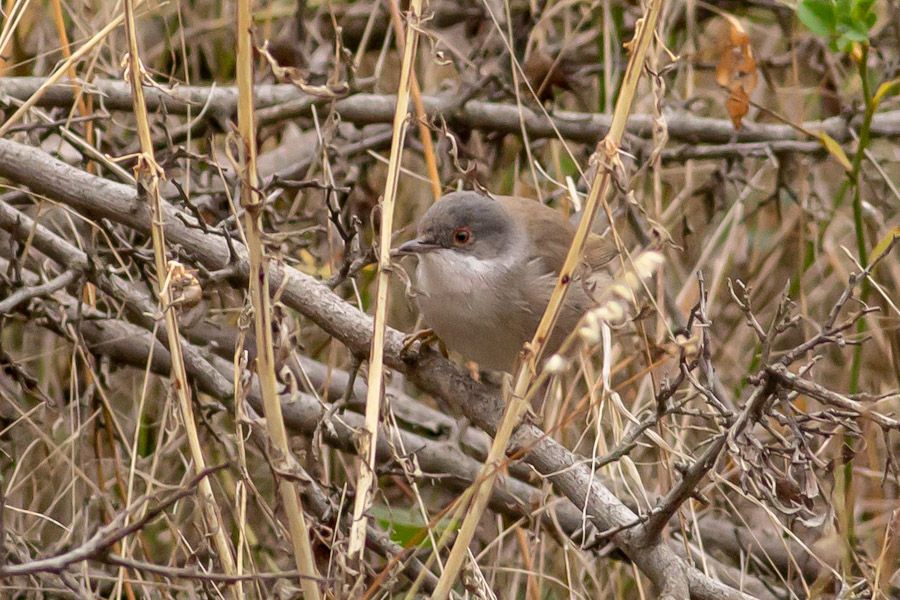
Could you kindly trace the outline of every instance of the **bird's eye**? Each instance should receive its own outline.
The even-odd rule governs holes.
[[[463,245],[467,244],[471,239],[472,235],[470,229],[466,227],[461,227],[463,228],[458,228],[454,231],[453,236],[454,242],[459,245]]]

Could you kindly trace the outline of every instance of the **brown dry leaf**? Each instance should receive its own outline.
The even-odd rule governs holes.
[[[726,103],[726,109],[736,129],[740,129],[742,119],[747,113],[749,109],[749,98],[757,84],[756,62],[752,50],[749,37],[737,19],[729,15],[723,16],[729,22],[729,33],[716,68],[716,82],[730,92]]]
[[[552,87],[571,91],[573,88],[571,80],[574,76],[574,69],[564,57],[556,60],[542,49],[537,48],[526,58],[523,68],[526,78],[541,100],[552,99]]]
[[[730,92],[725,104],[728,113],[733,123],[735,129],[740,129],[742,124],[742,119],[747,113],[749,109],[749,97],[747,93],[740,84],[729,91]]]
[[[534,47],[525,60],[523,70],[526,78],[540,101],[552,100],[555,89],[572,92],[584,108],[588,108],[587,91],[589,86],[581,73],[583,67],[576,53],[583,46],[590,44],[596,32],[585,32],[589,35],[581,34],[574,39],[567,41],[567,46],[559,50],[549,50],[544,47]]]

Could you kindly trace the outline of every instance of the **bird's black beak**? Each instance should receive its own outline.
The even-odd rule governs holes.
[[[404,243],[392,251],[392,255],[397,256],[419,255],[439,249],[441,246],[434,242],[427,239],[417,238]]]

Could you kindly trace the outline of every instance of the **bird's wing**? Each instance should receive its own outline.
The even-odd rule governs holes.
[[[528,237],[533,243],[535,251],[535,258],[540,260],[548,270],[557,275],[561,269],[575,233],[575,227],[559,212],[537,201],[513,196],[497,196],[496,200],[503,205],[514,218],[519,218],[520,223],[526,231]],[[612,260],[618,253],[613,243],[595,234],[590,234],[585,245],[584,259],[591,271],[598,269]],[[524,214],[520,209],[527,204],[527,210],[531,218],[526,219],[516,216]]]
[[[585,245],[585,261],[592,271],[596,270],[606,265],[614,259],[618,254],[618,250],[614,243],[610,240],[595,234],[590,234]]]

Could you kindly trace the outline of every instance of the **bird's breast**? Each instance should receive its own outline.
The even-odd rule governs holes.
[[[486,261],[457,253],[436,252],[421,257],[417,271],[417,303],[425,321],[449,348],[478,363],[485,369],[510,370],[522,345],[533,329],[531,309],[522,303],[519,286],[515,281],[515,272],[507,265],[493,261]]]
[[[504,304],[510,300],[509,271],[501,266],[469,256],[437,252],[421,257],[417,273],[417,285],[420,294],[419,303],[426,319],[444,317],[458,322],[494,319]]]

